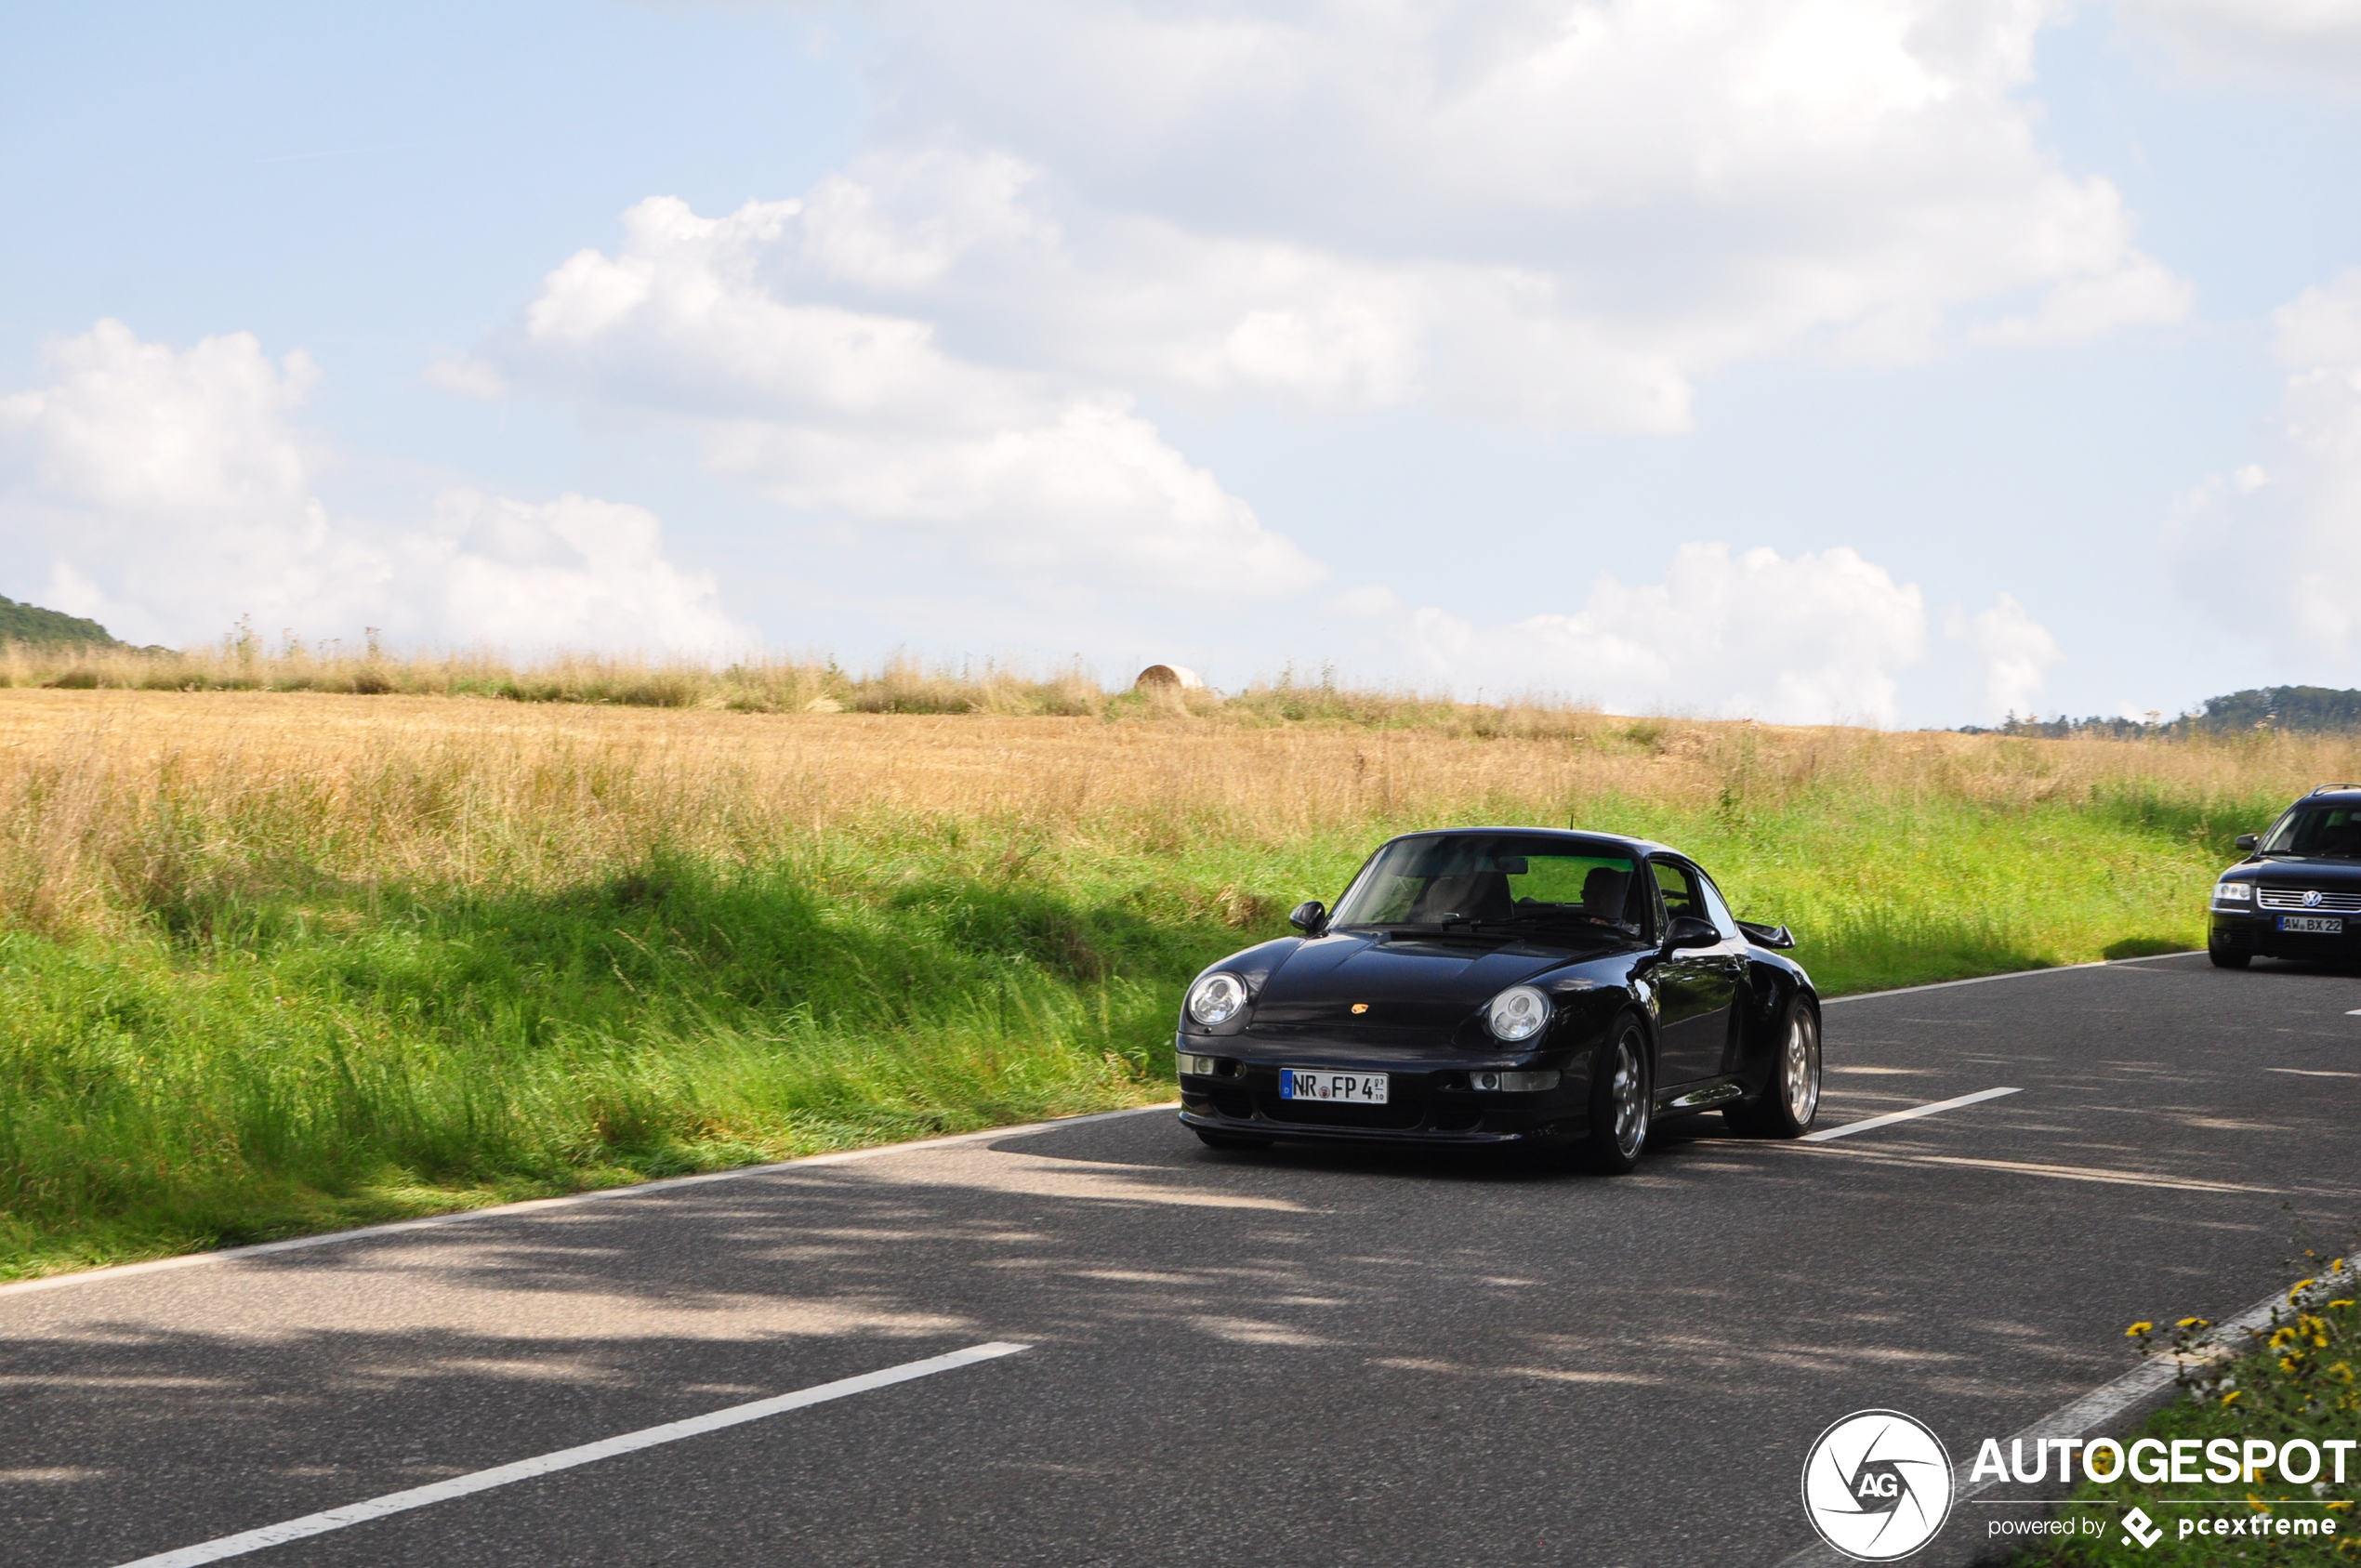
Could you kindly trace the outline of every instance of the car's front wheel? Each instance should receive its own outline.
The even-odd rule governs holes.
[[[1647,1142],[1652,1122],[1653,1087],[1645,1031],[1636,1017],[1627,1015],[1616,1022],[1593,1074],[1589,1113],[1589,1134],[1584,1152],[1584,1164],[1590,1169],[1608,1174],[1626,1174],[1636,1166]]]
[[[1806,1131],[1816,1117],[1822,1080],[1822,1057],[1817,1016],[1800,996],[1790,1002],[1783,1022],[1778,1056],[1766,1087],[1754,1104],[1730,1107],[1723,1115],[1734,1132],[1755,1137],[1795,1138]]]

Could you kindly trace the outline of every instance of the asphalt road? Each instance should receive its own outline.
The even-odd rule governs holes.
[[[1479,1159],[1209,1152],[1158,1112],[194,1266],[0,1294],[0,1563],[97,1568],[706,1412],[997,1339],[1031,1350],[234,1558],[260,1568],[319,1564],[1769,1564],[1813,1541],[1797,1496],[1804,1449],[1831,1419],[1868,1405],[1904,1409],[1959,1441],[2006,1433],[2126,1369],[2125,1323],[2234,1311],[2281,1283],[2292,1239],[2349,1240],[2361,1196],[2361,979],[2275,967],[2215,972],[2197,956],[2076,970],[1831,1004],[1824,1126],[2006,1085],[2023,1092],[1814,1146],[1676,1137],[1627,1179],[1535,1172]]]

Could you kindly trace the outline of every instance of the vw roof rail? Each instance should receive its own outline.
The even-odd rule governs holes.
[[[2361,783],[2322,784],[2309,792],[2314,795],[2352,790],[2361,790]]]

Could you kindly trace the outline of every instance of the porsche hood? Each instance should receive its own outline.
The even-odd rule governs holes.
[[[1305,941],[1261,981],[1253,1007],[1253,1026],[1326,1025],[1347,1021],[1376,1028],[1405,1027],[1450,1030],[1504,989],[1562,967],[1578,955],[1564,948],[1529,943],[1395,937],[1389,940],[1342,933]]]

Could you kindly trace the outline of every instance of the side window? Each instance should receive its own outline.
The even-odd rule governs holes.
[[[1699,874],[1697,879],[1708,917],[1723,940],[1735,939],[1739,934],[1736,924],[1722,896],[1708,876]]]
[[[1691,876],[1686,869],[1672,863],[1659,861],[1650,863],[1669,920],[1686,916],[1708,919],[1707,912],[1698,897]]]

